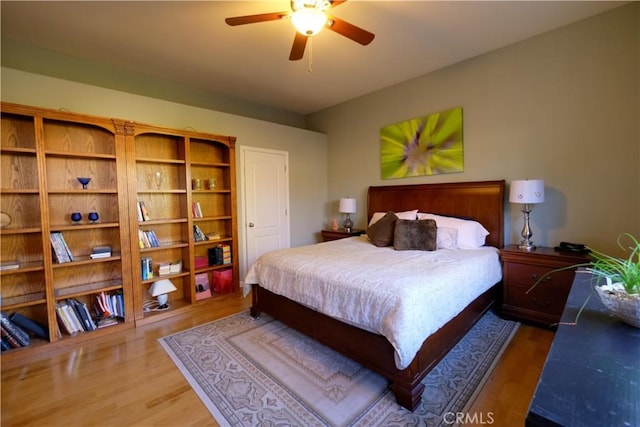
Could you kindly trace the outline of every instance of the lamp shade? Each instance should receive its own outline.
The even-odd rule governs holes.
[[[152,284],[149,290],[151,296],[156,297],[160,295],[166,294],[177,290],[173,283],[168,279],[164,279],[156,281]]]
[[[545,198],[544,189],[544,180],[513,180],[510,185],[510,191],[509,200],[511,203],[530,204],[543,203]]]
[[[339,204],[339,212],[342,213],[355,213],[356,211],[356,199],[354,198],[341,198]]]

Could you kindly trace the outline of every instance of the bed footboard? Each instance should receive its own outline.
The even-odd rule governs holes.
[[[394,394],[399,405],[413,411],[420,402],[425,387],[421,381],[482,316],[495,300],[497,286],[493,287],[474,301],[463,311],[424,342],[421,349],[409,366],[403,370],[398,370],[395,365],[394,350],[385,337],[358,328],[341,322],[253,284],[251,316],[257,319],[263,311],[293,328],[317,340],[383,376],[390,381],[390,389]]]

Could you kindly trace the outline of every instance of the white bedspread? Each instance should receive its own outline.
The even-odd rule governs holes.
[[[244,281],[245,295],[249,292],[251,284],[257,284],[266,289],[333,317],[386,337],[396,350],[395,361],[398,369],[404,369],[410,364],[425,339],[458,314],[473,300],[501,279],[501,269],[497,248],[492,248],[426,251],[397,251],[392,248],[379,248],[370,243],[366,235],[301,247],[273,251],[262,256],[251,267]]]

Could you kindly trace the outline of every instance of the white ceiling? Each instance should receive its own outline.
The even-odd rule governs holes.
[[[324,30],[312,39],[313,65],[309,74],[309,45],[302,60],[293,62],[288,59],[294,35],[293,26],[286,20],[230,27],[223,20],[227,17],[289,10],[289,1],[209,1],[39,2],[2,0],[1,5],[1,36],[28,45],[218,94],[226,95],[296,113],[307,114],[412,78],[622,5],[627,2],[593,1],[495,1],[348,1],[329,12],[335,16],[374,33],[376,37],[370,45],[362,46],[332,31]]]

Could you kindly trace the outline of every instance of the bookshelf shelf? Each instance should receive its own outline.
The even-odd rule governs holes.
[[[113,280],[109,281],[92,283],[56,289],[55,294],[56,300],[71,298],[103,292],[107,292],[122,289],[123,282],[119,280]]]

